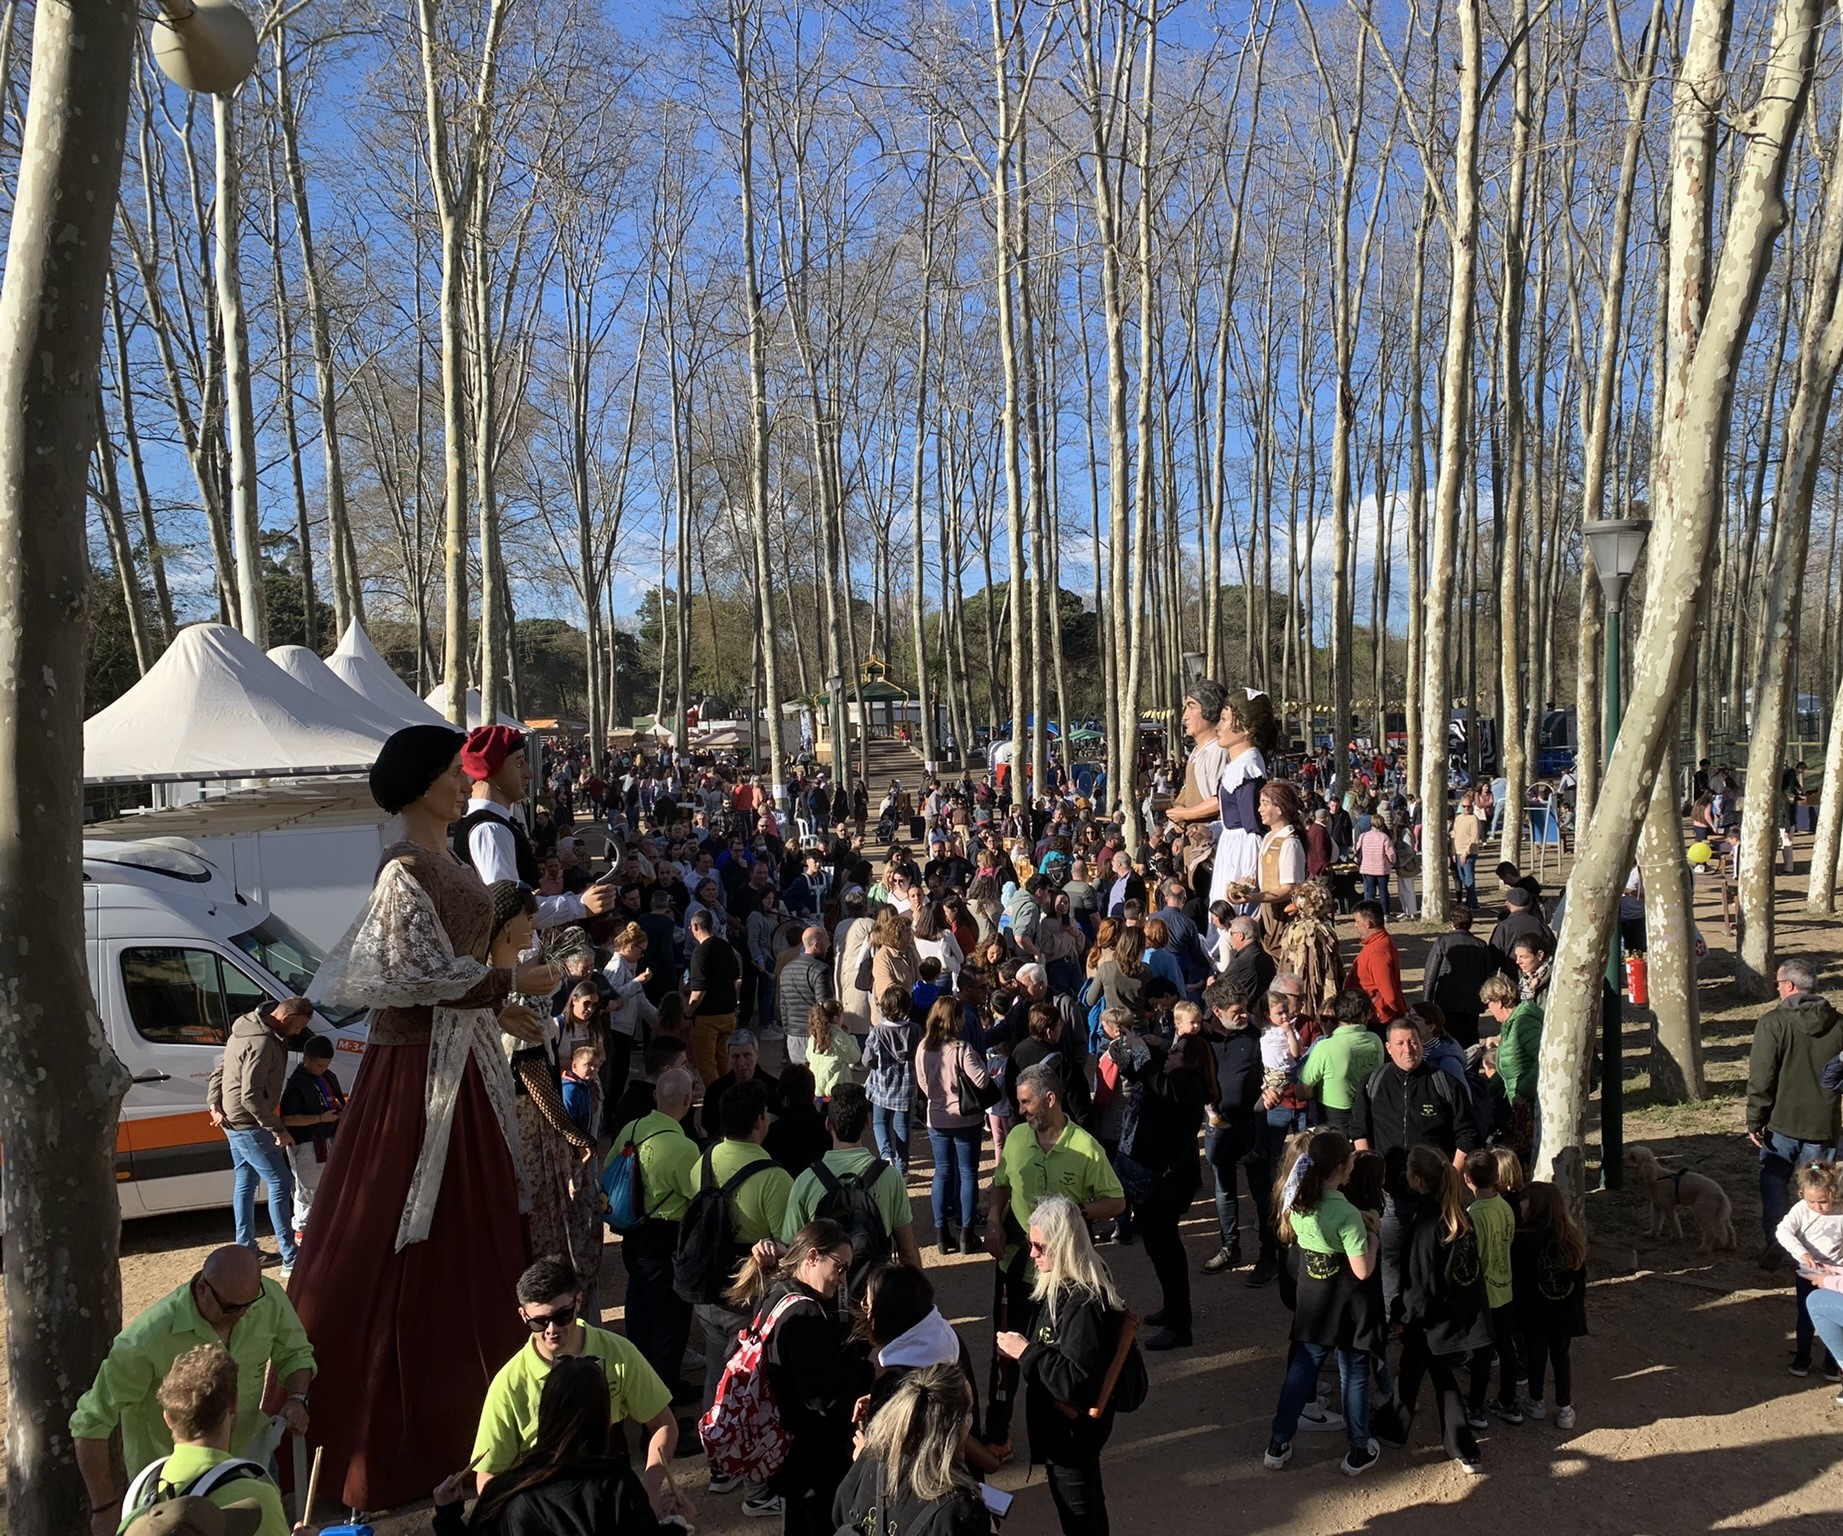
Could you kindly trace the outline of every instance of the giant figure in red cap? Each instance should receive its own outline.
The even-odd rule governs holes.
[[[466,1461],[488,1383],[524,1335],[508,1301],[527,1262],[526,1197],[513,1149],[518,1141],[514,1089],[500,1034],[540,1042],[547,1022],[509,999],[512,993],[547,995],[558,983],[558,970],[545,962],[498,968],[487,963],[492,906],[479,876],[448,847],[448,828],[464,811],[468,786],[459,731],[429,724],[400,730],[387,741],[370,776],[379,807],[402,818],[405,837],[386,850],[369,905],[323,966],[313,994],[333,1004],[370,1009],[369,1042],[319,1190],[289,1294],[316,1347],[314,1421],[326,1455],[325,1476],[338,1504],[372,1511],[417,1500]]]
[[[474,867],[485,884],[512,880],[536,889],[541,873],[526,830],[513,814],[513,808],[526,798],[533,774],[524,734],[506,725],[476,727],[467,736],[460,760],[474,783],[467,813],[453,828],[454,852]],[[610,884],[594,884],[579,896],[569,893],[539,898],[537,921],[540,928],[559,926],[612,910],[619,892]]]

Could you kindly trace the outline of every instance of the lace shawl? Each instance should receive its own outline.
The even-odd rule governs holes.
[[[396,1238],[396,1249],[427,1239],[442,1179],[460,1087],[470,1054],[477,1066],[518,1176],[521,1212],[530,1210],[530,1197],[520,1157],[512,1081],[492,1008],[455,1008],[449,1001],[467,995],[487,974],[488,966],[470,956],[456,954],[427,890],[402,860],[393,860],[381,871],[368,906],[330,955],[315,980],[311,995],[338,1006],[374,1009],[431,1006],[433,1018],[424,1095],[425,1128]]]

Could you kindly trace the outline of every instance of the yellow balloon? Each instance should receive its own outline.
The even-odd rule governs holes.
[[[1688,862],[1694,866],[1699,866],[1710,862],[1714,856],[1713,850],[1707,842],[1699,841],[1690,846],[1687,851]]]

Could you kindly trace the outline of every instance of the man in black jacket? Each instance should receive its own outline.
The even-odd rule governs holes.
[[[1436,939],[1429,951],[1424,969],[1423,998],[1441,1009],[1448,1033],[1462,1048],[1477,1044],[1480,1011],[1479,988],[1486,979],[1501,970],[1497,956],[1487,944],[1471,932],[1473,916],[1470,909],[1462,905],[1452,910],[1450,931]]]
[[[1404,1245],[1416,1198],[1407,1183],[1406,1164],[1409,1151],[1424,1144],[1436,1147],[1460,1169],[1466,1154],[1481,1146],[1468,1093],[1452,1075],[1425,1062],[1418,1026],[1410,1017],[1391,1022],[1384,1041],[1388,1060],[1368,1078],[1351,1109],[1350,1130],[1356,1149],[1381,1152],[1385,1166],[1385,1200],[1380,1234],[1384,1298],[1391,1322],[1397,1321]]]
[[[807,1058],[810,1010],[814,1004],[832,999],[835,994],[830,956],[830,937],[822,925],[816,923],[804,930],[801,940],[801,952],[783,967],[778,980],[777,1003],[779,1022],[785,1033],[785,1056],[790,1064],[804,1064]]]
[[[1526,887],[1521,885],[1512,885],[1506,890],[1506,913],[1494,926],[1489,944],[1503,973],[1514,976],[1516,969],[1512,952],[1518,938],[1531,935],[1542,938],[1546,952],[1553,954],[1555,946],[1554,936]]]
[[[1230,922],[1228,930],[1231,955],[1222,979],[1235,1002],[1239,1003],[1251,1018],[1257,1015],[1276,974],[1276,965],[1260,942],[1258,926],[1252,918],[1239,915]]]
[[[1273,1242],[1266,1192],[1271,1189],[1272,1173],[1253,1162],[1264,1140],[1255,1134],[1262,1086],[1262,1066],[1258,1030],[1251,1024],[1252,1015],[1227,976],[1207,987],[1203,1002],[1209,1012],[1206,1027],[1216,1064],[1218,1101],[1209,1107],[1203,1149],[1215,1179],[1215,1204],[1220,1236],[1220,1249],[1203,1263],[1206,1274],[1223,1273],[1240,1265],[1238,1169],[1245,1161],[1250,1196],[1254,1209],[1261,1261],[1265,1262]]]

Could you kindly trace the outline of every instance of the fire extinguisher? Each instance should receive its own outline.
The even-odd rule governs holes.
[[[1628,955],[1625,962],[1627,996],[1632,1004],[1639,1007],[1648,1006],[1648,971],[1646,957],[1641,954]]]

